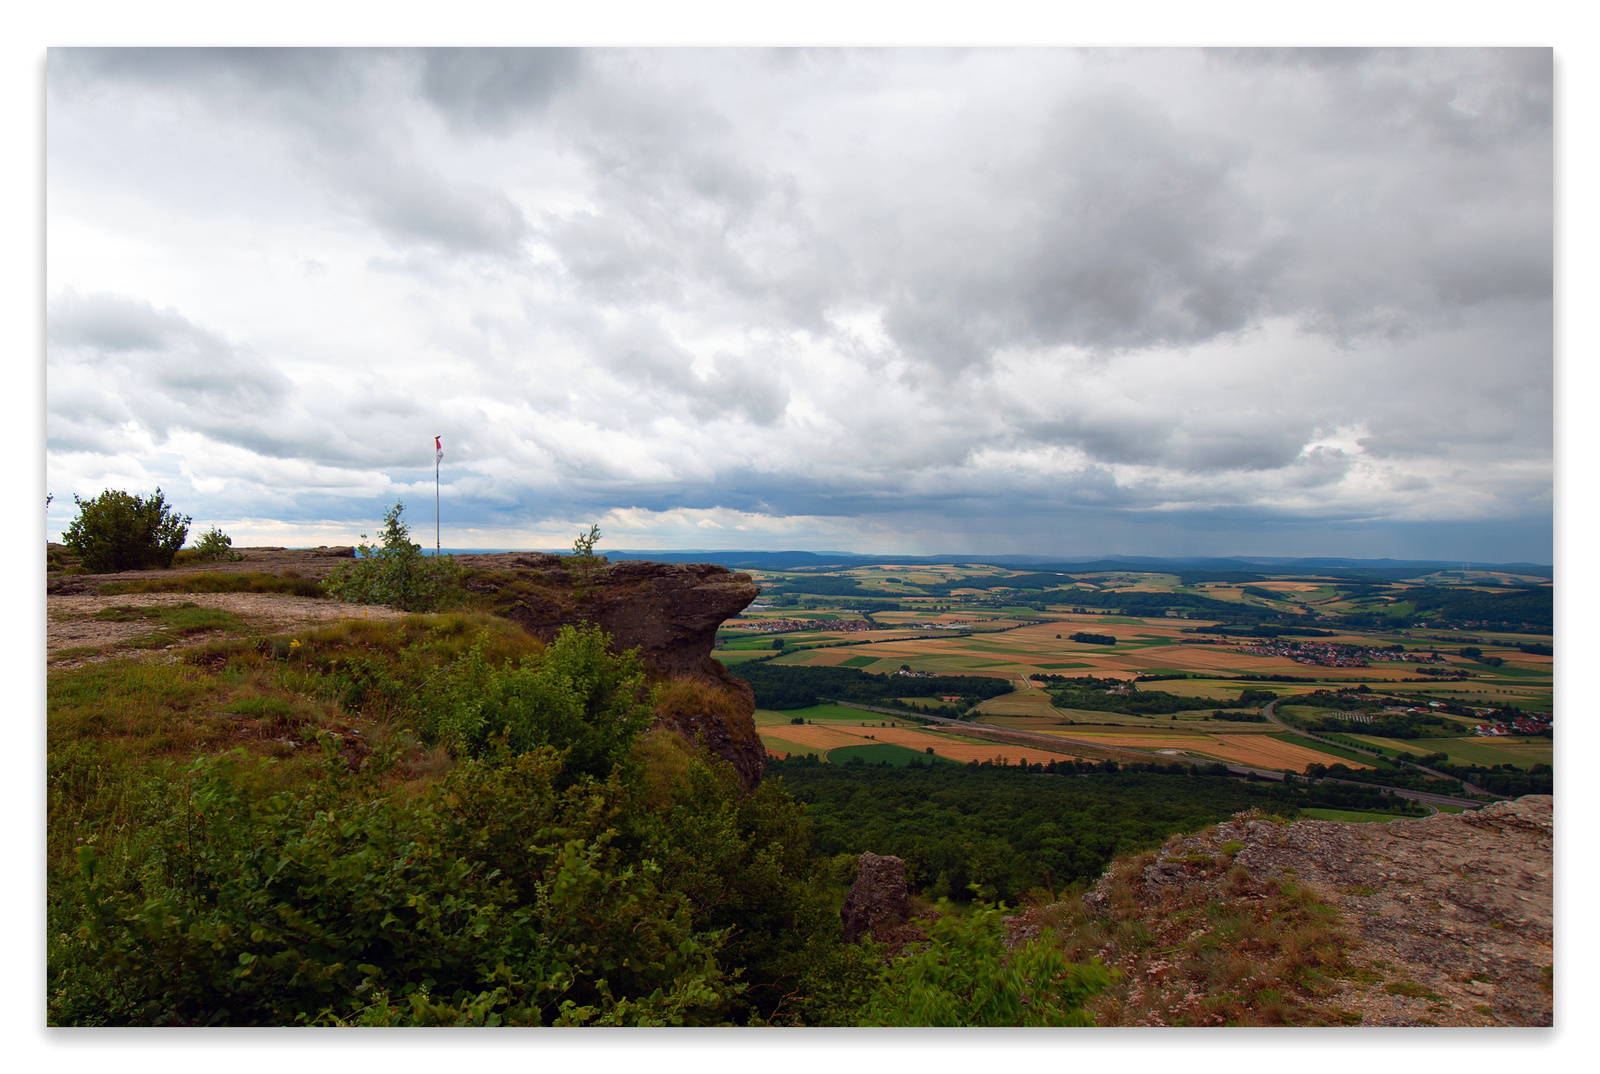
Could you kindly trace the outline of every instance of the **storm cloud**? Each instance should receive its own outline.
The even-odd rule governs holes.
[[[443,498],[460,545],[562,545],[572,527],[597,518],[615,547],[799,547],[918,552],[1385,554],[1549,559],[1552,509],[1553,80],[1549,50],[53,50],[48,60],[50,482],[55,493],[93,494],[113,481],[159,483],[189,513],[280,544],[354,534],[397,498],[431,495],[432,436],[446,439]]]

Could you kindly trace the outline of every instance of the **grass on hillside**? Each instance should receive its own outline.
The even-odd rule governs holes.
[[[121,842],[138,819],[131,811],[141,786],[160,764],[235,749],[284,762],[272,768],[270,780],[285,786],[314,777],[320,766],[310,742],[322,733],[336,734],[340,749],[355,760],[374,744],[391,740],[418,747],[402,726],[390,722],[393,708],[384,695],[361,684],[380,684],[406,660],[441,666],[480,641],[493,664],[536,651],[540,644],[511,622],[480,614],[409,616],[398,621],[345,620],[286,636],[258,637],[247,630],[239,616],[183,604],[175,607],[109,608],[98,614],[110,620],[147,620],[158,625],[147,643],[185,631],[217,630],[222,636],[183,653],[182,658],[157,661],[129,657],[50,671],[47,698],[49,860],[59,863],[77,841]],[[396,778],[409,778],[440,761],[434,754],[414,748]]]

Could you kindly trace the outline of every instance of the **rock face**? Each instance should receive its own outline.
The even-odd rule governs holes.
[[[720,681],[720,666],[710,657],[719,624],[743,610],[761,592],[748,575],[710,564],[674,564],[638,561],[596,564],[587,574],[573,565],[571,557],[513,553],[494,555],[463,555],[455,558],[469,571],[467,587],[494,597],[498,612],[522,624],[535,635],[552,638],[561,626],[587,619],[611,634],[619,650],[637,647],[656,668],[669,675],[693,674]]]
[[[906,924],[911,912],[911,904],[905,877],[905,864],[901,858],[864,852],[859,856],[857,876],[841,911],[847,941],[853,943],[868,935],[878,941],[893,941],[900,927]]]
[[[1309,887],[1339,911],[1342,924],[1354,942],[1348,956],[1366,978],[1347,980],[1327,1000],[1327,1008],[1355,1017],[1365,1025],[1552,1025],[1550,968],[1553,964],[1553,797],[1527,796],[1471,812],[1379,823],[1347,823],[1306,820],[1287,825],[1244,814],[1204,832],[1172,842],[1139,871],[1133,885],[1140,903],[1161,907],[1194,885],[1215,884],[1194,862],[1231,854],[1231,865],[1263,884],[1290,878]],[[1082,900],[1091,915],[1113,913],[1109,872]],[[1222,886],[1211,897],[1227,897]]]
[[[553,638],[563,625],[589,621],[609,632],[618,651],[637,647],[648,662],[666,677],[698,683],[701,689],[674,690],[669,709],[659,714],[659,722],[732,764],[746,789],[753,789],[764,773],[766,753],[753,724],[754,697],[749,685],[733,677],[711,655],[719,624],[743,610],[761,591],[748,575],[710,564],[673,564],[643,561],[605,562],[602,556],[586,567],[574,559],[537,552],[456,556],[467,572],[466,587],[491,597],[498,613],[518,622],[538,637]]]

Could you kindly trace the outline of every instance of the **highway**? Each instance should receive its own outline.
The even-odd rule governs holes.
[[[1278,718],[1274,711],[1277,701],[1269,702],[1261,711],[1268,720],[1283,730],[1296,735],[1374,757],[1380,759],[1383,755],[1379,751],[1357,747],[1290,726]],[[1460,782],[1464,790],[1469,794],[1488,796],[1488,792],[1466,781],[1454,776],[1414,762],[1403,762],[1432,777],[1448,782]]]

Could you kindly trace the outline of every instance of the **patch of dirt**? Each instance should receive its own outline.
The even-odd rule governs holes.
[[[1336,909],[1352,942],[1346,957],[1358,972],[1319,1004],[1329,1024],[1359,1020],[1361,1025],[1551,1026],[1553,1001],[1548,973],[1553,964],[1553,797],[1531,795],[1471,812],[1379,823],[1352,823],[1306,820],[1287,825],[1244,815],[1194,836],[1169,843],[1143,871],[1141,901],[1157,904],[1165,894],[1204,882],[1189,865],[1200,857],[1232,854],[1232,863],[1260,882],[1291,880],[1305,885]],[[1107,911],[1109,874],[1083,900],[1092,911]]]
[[[146,621],[108,621],[94,618],[95,613],[111,607],[177,606],[185,603],[228,611],[242,616],[252,628],[264,633],[281,633],[303,625],[312,626],[349,618],[396,619],[407,614],[382,606],[355,605],[334,601],[279,594],[239,593],[197,594],[162,594],[108,596],[76,595],[48,595],[47,659],[52,667],[66,668],[133,653],[153,655],[202,644],[213,635],[204,632],[178,640],[164,649],[120,651],[116,647],[136,637],[150,633],[156,624]]]

